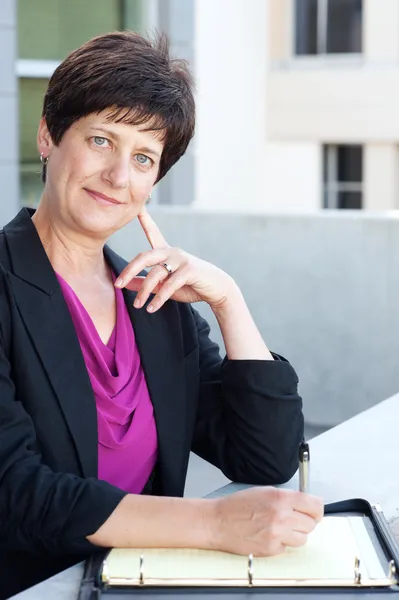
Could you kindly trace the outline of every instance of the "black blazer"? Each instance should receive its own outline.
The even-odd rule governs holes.
[[[56,277],[31,220],[32,211],[24,208],[0,233],[0,598],[5,598],[77,562],[96,548],[85,539],[100,527],[124,496],[125,492],[97,478],[97,422],[95,401],[75,330]],[[135,293],[123,290],[133,325],[154,409],[158,436],[157,490],[160,495],[183,496],[190,449],[218,467],[232,480],[256,484],[277,484],[288,480],[297,469],[297,450],[303,434],[302,402],[297,393],[297,377],[289,363],[278,357],[273,361],[222,361],[218,348],[208,337],[209,326],[190,305],[170,301],[155,315],[132,308]],[[127,263],[106,246],[105,258],[118,275]]]

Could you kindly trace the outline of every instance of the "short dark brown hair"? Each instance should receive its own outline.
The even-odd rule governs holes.
[[[64,134],[74,122],[89,114],[110,110],[110,121],[141,125],[148,122],[148,129],[161,131],[164,144],[157,181],[159,181],[184,153],[194,133],[195,122],[194,83],[186,62],[182,60],[170,58],[168,40],[165,35],[159,35],[152,41],[134,32],[118,31],[93,38],[71,53],[55,70],[50,80],[44,99],[42,115],[45,119],[53,142],[58,146]]]

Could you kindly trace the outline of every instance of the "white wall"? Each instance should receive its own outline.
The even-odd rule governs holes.
[[[377,65],[398,64],[399,60],[399,2],[395,0],[364,0],[364,26],[363,30],[364,36],[364,49],[367,63]]]
[[[288,71],[280,70],[273,71],[268,80],[269,134],[274,140],[299,140],[316,141],[320,140],[345,143],[358,143],[362,141],[395,142],[399,139],[399,67],[374,68],[362,65],[333,68],[299,68]]]
[[[283,212],[306,212],[321,209],[322,193],[321,178],[322,170],[320,145],[313,143],[287,143],[271,142],[267,144],[265,178],[266,188],[262,205],[265,210]]]
[[[246,0],[196,0],[195,69],[197,88],[197,131],[193,147],[195,158],[195,197],[194,208],[207,210],[260,211],[315,210],[320,206],[320,151],[317,143],[268,143],[267,132],[268,32],[269,4],[263,0],[251,0],[250,6]]]
[[[364,208],[371,210],[388,210],[399,209],[399,155],[398,146],[393,144],[382,144],[367,144],[364,149]]]
[[[265,0],[251,0],[250,5],[247,0],[196,0],[195,70],[197,87],[197,131],[194,147],[196,159],[195,208],[236,209],[258,201],[261,206],[263,200],[266,133],[267,26],[267,13]]]

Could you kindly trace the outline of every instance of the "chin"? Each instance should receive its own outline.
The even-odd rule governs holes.
[[[89,211],[73,219],[76,227],[87,234],[97,238],[107,238],[122,227],[126,223],[119,218],[113,217],[105,211],[97,211]]]

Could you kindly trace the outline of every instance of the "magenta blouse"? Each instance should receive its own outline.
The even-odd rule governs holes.
[[[157,436],[152,404],[144,375],[132,325],[122,291],[116,288],[116,325],[107,344],[103,343],[90,316],[68,283],[57,273],[57,277],[70,312],[80,344],[96,401],[98,428],[98,478],[106,481],[130,493],[141,493],[155,465],[157,458]]]

